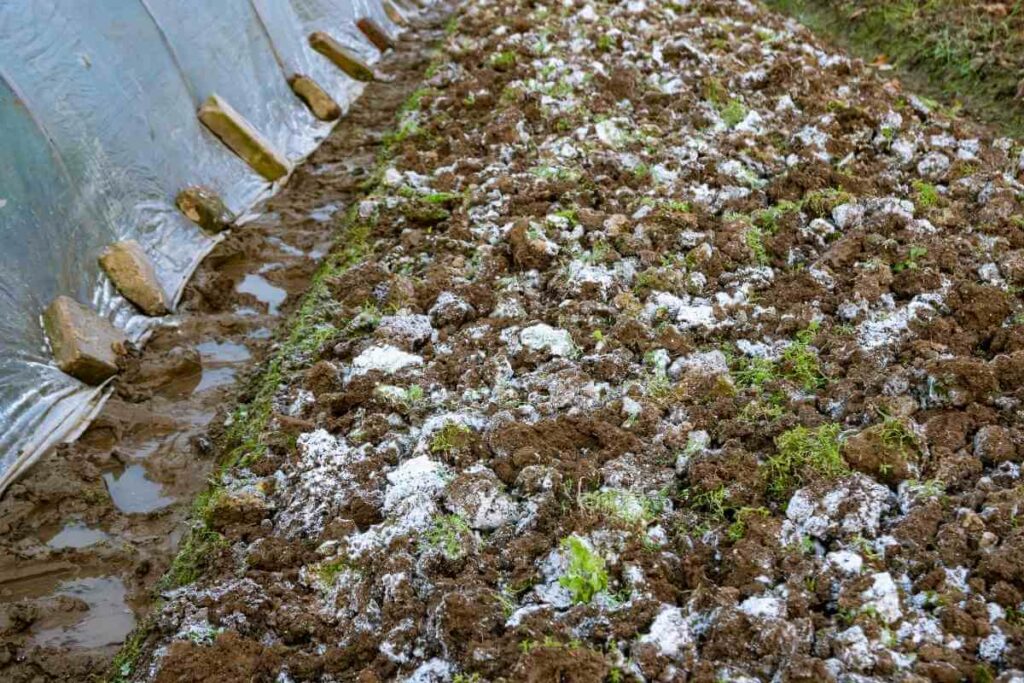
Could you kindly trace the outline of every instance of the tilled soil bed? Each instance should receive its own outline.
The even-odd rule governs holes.
[[[1017,142],[930,110],[928,104],[754,4],[722,0],[689,3],[481,0],[469,3],[401,118],[377,174],[348,215],[339,245],[322,269],[259,386],[232,419],[224,445],[231,464],[203,502],[149,629],[134,642],[122,674],[138,681],[565,681],[1003,681],[1024,681],[1024,528],[1021,524],[1024,378],[1024,184],[1024,157]]]

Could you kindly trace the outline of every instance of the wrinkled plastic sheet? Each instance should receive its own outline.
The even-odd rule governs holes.
[[[92,306],[139,342],[156,322],[141,315],[119,295],[98,268],[97,257],[106,245],[125,238],[139,241],[153,261],[161,284],[176,300],[198,262],[216,244],[174,208],[174,196],[186,186],[203,185],[214,189],[238,215],[276,189],[248,168],[198,122],[195,110],[213,92],[224,98],[293,162],[303,159],[329,132],[331,126],[315,119],[291,91],[286,80],[297,73],[312,78],[345,109],[363,89],[308,46],[308,34],[324,30],[372,64],[380,56],[354,25],[364,15],[397,33],[378,0],[122,0],[115,2],[84,2],[80,0],[6,0],[0,4],[0,492],[52,444],[75,436],[102,405],[106,389],[83,385],[54,367],[40,323],[40,313],[56,295],[65,294]]]

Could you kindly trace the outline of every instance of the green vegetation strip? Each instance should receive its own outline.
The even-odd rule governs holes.
[[[813,31],[823,34],[870,62],[881,54],[901,71],[912,87],[926,94],[946,100],[960,100],[975,114],[1002,127],[1013,136],[1024,134],[1024,99],[1017,97],[1024,79],[1024,0],[1002,3],[997,8],[978,1],[932,0],[765,0],[767,6],[795,17]]]
[[[297,311],[279,328],[287,334],[263,372],[254,378],[243,396],[252,396],[251,400],[236,407],[218,444],[219,462],[209,487],[196,498],[190,514],[191,523],[184,536],[178,552],[168,570],[157,585],[157,591],[167,591],[191,584],[200,577],[208,562],[227,541],[211,527],[211,513],[219,496],[224,495],[224,475],[233,468],[251,464],[268,451],[268,426],[272,416],[272,400],[285,378],[308,366],[318,351],[327,343],[346,333],[331,322],[330,305],[331,297],[327,282],[362,262],[373,252],[369,240],[374,219],[361,219],[358,211],[359,201],[354,201],[346,214],[331,253],[319,267]],[[415,91],[398,111],[396,129],[384,137],[384,145],[372,176],[363,186],[365,197],[372,198],[381,186],[384,169],[394,154],[395,144],[408,134],[408,118],[418,108],[423,92],[421,88]],[[107,672],[106,683],[127,683],[133,673],[153,624],[150,616],[131,633]],[[154,613],[162,606],[159,596],[150,611]],[[432,63],[427,72],[434,70],[440,65]]]

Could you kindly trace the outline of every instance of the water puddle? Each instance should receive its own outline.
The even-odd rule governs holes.
[[[225,341],[208,341],[200,344],[196,347],[201,355],[203,368],[201,380],[194,391],[197,393],[219,387],[233,384],[236,378],[237,372],[235,366],[245,362],[251,358],[251,354],[248,348],[243,344]]]
[[[204,367],[209,364],[222,363],[241,363],[252,357],[248,348],[243,344],[233,342],[209,341],[197,345],[197,349],[202,357]]]
[[[253,296],[259,301],[267,306],[269,315],[277,315],[281,304],[285,301],[288,295],[285,290],[272,284],[259,274],[250,274],[246,275],[240,284],[236,287],[236,291],[243,294],[249,294]]]
[[[38,645],[49,647],[66,647],[97,648],[121,643],[135,625],[135,618],[126,601],[126,587],[120,579],[112,577],[78,579],[61,584],[55,595],[81,601],[88,608],[83,612],[73,612],[83,616],[72,623],[43,628],[36,633],[34,640]]]
[[[47,542],[48,546],[55,549],[63,549],[67,548],[76,549],[88,547],[111,538],[107,533],[99,529],[93,529],[82,523],[75,521],[67,524],[52,538]]]
[[[175,502],[175,498],[163,496],[163,486],[149,479],[143,466],[138,464],[134,464],[126,467],[122,473],[118,474],[111,472],[104,473],[103,478],[114,505],[125,514],[149,513],[163,508]]]
[[[203,369],[202,378],[194,393],[199,393],[219,387],[230,385],[234,382],[236,375],[235,369],[228,367],[223,368],[219,368]]]

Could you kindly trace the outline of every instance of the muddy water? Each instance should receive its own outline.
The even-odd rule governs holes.
[[[52,680],[95,671],[98,663],[112,654],[134,626],[138,615],[148,604],[148,590],[163,571],[181,536],[181,524],[189,503],[211,472],[208,431],[223,420],[223,411],[253,364],[263,357],[277,320],[302,290],[331,237],[329,226],[310,221],[283,221],[276,213],[268,211],[227,239],[198,274],[177,315],[168,320],[126,370],[123,381],[97,420],[76,444],[55,451],[14,487],[0,506],[0,549],[0,633],[7,651],[0,650],[0,664],[28,652],[30,660],[49,655],[39,666]],[[17,677],[28,667],[19,665]]]
[[[298,170],[281,195],[260,207],[207,258],[187,289],[178,311],[125,366],[112,399],[78,442],[55,449],[9,491],[0,504],[0,681],[84,680],[103,671],[120,644],[150,605],[153,587],[166,570],[180,540],[191,501],[204,486],[213,468],[213,443],[239,388],[266,357],[278,323],[295,303],[331,243],[333,231],[374,163],[384,131],[390,127],[398,101],[373,102],[371,87],[326,143]],[[425,53],[413,41],[385,60],[384,68],[396,71],[423,67]]]

